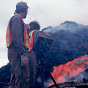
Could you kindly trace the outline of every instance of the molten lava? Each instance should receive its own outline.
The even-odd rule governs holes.
[[[88,69],[88,56],[87,55],[83,55],[85,56],[82,56],[73,60],[74,61],[70,61],[63,65],[55,66],[53,67],[54,69],[52,73],[51,73],[57,84],[58,83],[62,83],[67,81],[71,78],[77,76],[77,74],[80,74],[78,73],[85,71],[83,70]],[[53,82],[51,82],[50,84],[49,82],[49,86],[53,85]]]

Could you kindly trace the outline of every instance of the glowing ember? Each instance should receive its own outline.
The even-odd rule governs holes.
[[[54,71],[51,73],[57,84],[58,83],[62,83],[68,81],[68,79],[72,78],[73,77],[77,76],[77,74],[80,74],[78,73],[85,71],[83,70],[88,69],[88,56],[87,55],[83,55],[85,56],[82,56],[73,60],[74,61],[70,61],[63,65],[56,66],[52,67],[54,68]],[[52,82],[48,84],[50,85],[49,86],[53,85],[53,82]]]

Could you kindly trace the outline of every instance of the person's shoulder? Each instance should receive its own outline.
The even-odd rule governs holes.
[[[36,34],[40,32],[39,30],[35,30],[34,28],[34,34]]]
[[[11,20],[16,20],[14,19],[21,20],[21,18],[17,15],[14,16],[13,17],[12,15]]]
[[[53,40],[53,37],[49,34],[42,31],[40,31],[39,34],[39,36],[47,39]]]
[[[13,22],[22,22],[21,18],[20,17],[16,15],[17,16],[12,16],[10,20],[11,24]]]
[[[35,30],[35,32],[41,32],[39,30]]]

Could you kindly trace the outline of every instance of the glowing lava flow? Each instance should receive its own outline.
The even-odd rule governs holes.
[[[78,73],[85,71],[83,70],[88,69],[88,56],[87,55],[83,55],[85,56],[82,56],[73,60],[74,61],[70,61],[63,65],[55,66],[53,67],[54,69],[52,73],[51,73],[57,84],[58,83],[62,83],[68,81],[68,79],[72,78],[73,77],[77,76],[77,74],[80,74]],[[49,86],[53,85],[53,82],[52,82],[48,84],[50,85]]]

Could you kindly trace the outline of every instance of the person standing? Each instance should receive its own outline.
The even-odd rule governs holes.
[[[48,34],[43,32],[44,31],[40,31],[40,26],[38,22],[37,21],[33,21],[28,24],[26,24],[26,28],[28,33],[31,44],[31,52],[29,54],[29,61],[30,65],[29,63],[30,75],[30,80],[29,84],[30,82],[30,87],[33,88],[40,88],[36,86],[38,85],[36,84],[37,82],[37,72],[38,72],[37,68],[38,70],[37,66],[36,55],[40,54],[39,55],[39,57],[41,57],[40,53],[41,55],[41,48],[39,47],[43,47],[43,49],[45,45],[45,41],[50,41],[50,43],[51,41],[50,46],[53,41],[53,37]],[[49,46],[47,42],[47,48]],[[43,46],[41,46],[42,42],[43,44]],[[39,43],[40,41],[41,43],[41,44]]]
[[[18,2],[16,5],[16,9],[14,15],[15,16],[12,16],[8,24],[6,35],[6,45],[8,49],[8,59],[11,66],[11,75],[10,84],[11,88],[29,88],[29,83],[30,77],[29,68],[28,53],[30,47],[28,43],[29,41],[28,35],[27,32],[23,19],[25,19],[27,15],[28,11],[28,6],[26,2]]]

